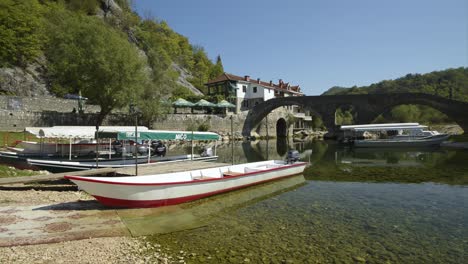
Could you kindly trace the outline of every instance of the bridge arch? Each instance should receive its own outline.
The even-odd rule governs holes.
[[[468,134],[468,103],[449,99],[429,94],[413,93],[393,93],[391,94],[342,95],[330,96],[310,96],[292,97],[276,98],[260,103],[250,110],[244,124],[242,132],[244,136],[251,136],[254,130],[262,120],[266,116],[273,110],[282,106],[297,105],[313,112],[317,115],[321,117],[329,132],[333,132],[337,128],[335,124],[335,110],[342,105],[354,105],[357,115],[355,122],[357,124],[364,124],[369,123],[382,113],[396,106],[406,104],[416,104],[429,106],[445,114],[452,120],[458,124]]]
[[[276,136],[279,137],[286,137],[288,134],[288,128],[286,120],[283,118],[279,118],[276,122]]]
[[[438,104],[431,101],[423,100],[420,99],[422,98],[416,98],[414,99],[410,99],[402,100],[398,102],[393,102],[389,104],[381,106],[381,109],[374,114],[375,118],[374,119],[378,117],[381,114],[387,113],[394,109],[395,107],[403,105],[418,105],[427,106],[439,111],[440,112],[444,114],[448,117],[450,118],[452,112],[451,112],[449,108],[445,105]],[[458,121],[454,120],[452,121],[456,122]]]
[[[248,137],[252,136],[265,135],[266,133],[264,128],[269,127],[270,133],[267,135],[280,137],[287,136],[291,127],[292,129],[292,124],[289,119],[289,112],[278,109],[283,107],[294,106],[300,107],[309,112],[314,116],[322,118],[322,113],[309,105],[302,104],[302,101],[290,100],[281,100],[273,99],[268,101],[259,104],[249,111],[248,115],[244,124],[242,135]],[[284,132],[284,127],[286,127],[286,132]]]

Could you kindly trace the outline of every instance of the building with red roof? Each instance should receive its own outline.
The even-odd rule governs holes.
[[[227,73],[223,73],[223,74],[205,84],[208,89],[208,95],[222,95],[232,103],[236,105],[236,112],[241,111],[247,111],[256,105],[264,101],[279,97],[298,96],[303,96],[299,85],[293,86],[280,79],[278,83],[273,83],[272,81],[266,82],[259,79],[254,79],[247,75],[243,77]]]

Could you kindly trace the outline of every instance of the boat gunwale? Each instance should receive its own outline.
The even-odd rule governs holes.
[[[103,168],[122,168],[131,167],[135,166],[135,159],[118,159],[118,158],[110,160],[102,159],[99,160],[100,164],[98,168],[95,165],[95,160],[83,161],[88,163],[82,163],[82,161],[77,161],[61,160],[57,161],[51,160],[33,159],[27,158],[27,163],[30,165],[48,167],[64,168],[81,169],[85,170]],[[147,157],[137,158],[142,160],[144,162],[138,163],[138,166],[146,166],[156,164],[175,162],[193,161],[208,161],[216,159],[220,157],[216,155],[217,156],[197,157],[191,159],[187,157],[185,159],[153,160],[149,160],[151,161],[146,163]],[[124,161],[129,161],[128,163],[124,162],[124,164],[106,164],[104,163],[109,162]],[[189,156],[190,154],[186,155],[178,155],[180,156]],[[176,156],[167,156],[170,157],[178,157]]]
[[[451,136],[448,134],[440,134],[436,135],[423,137],[411,137],[399,139],[390,138],[388,139],[363,139],[353,141],[355,142],[364,143],[362,142],[371,143],[384,143],[382,142],[389,143],[409,143],[424,142],[428,142],[435,141],[443,139],[447,139]]]
[[[122,199],[106,197],[97,195],[93,195],[98,201],[107,206],[125,208],[141,208],[160,207],[180,204],[197,200],[223,193],[224,193],[254,186],[261,184],[286,178],[295,176],[301,174],[301,173],[294,173],[282,176],[277,178],[259,181],[252,183],[246,184],[224,189],[220,189],[215,191],[200,194],[196,195],[182,196],[174,198],[155,200],[138,200]]]
[[[256,171],[244,173],[236,175],[219,177],[219,178],[193,179],[189,181],[172,182],[156,183],[152,182],[148,183],[122,182],[107,181],[105,180],[93,179],[86,177],[69,175],[65,175],[64,178],[69,180],[73,180],[105,184],[116,185],[141,186],[153,186],[176,185],[180,185],[196,183],[203,182],[208,182],[226,180],[243,177],[266,173],[274,171],[278,171],[296,167],[304,166],[308,163],[305,162],[299,162],[292,164],[287,164],[281,167],[270,168],[263,170]],[[134,176],[137,177],[143,177],[154,176],[152,175],[144,175],[140,176]],[[154,174],[155,176],[159,174]]]

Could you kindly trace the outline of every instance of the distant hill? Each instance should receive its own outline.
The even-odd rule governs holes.
[[[391,93],[402,93],[404,92],[425,93],[437,95],[449,98],[452,92],[452,98],[457,100],[468,101],[468,68],[459,67],[461,68],[449,69],[441,71],[436,71],[425,74],[407,74],[406,76],[393,80],[386,80],[367,86],[345,88],[343,87],[332,87],[321,95],[334,95],[357,94]]]

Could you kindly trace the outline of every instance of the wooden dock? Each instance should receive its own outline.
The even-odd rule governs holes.
[[[21,177],[0,178],[0,186],[4,185],[26,183],[45,181],[61,180],[66,175],[87,176],[117,174],[135,175],[135,167],[128,167],[126,168],[105,168],[61,173],[57,173],[44,175],[27,176]],[[216,167],[230,165],[225,163],[201,161],[185,161],[181,162],[162,163],[139,164],[138,169],[138,175],[148,175],[158,173],[166,173],[183,171]]]

